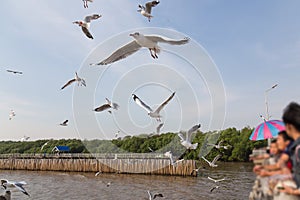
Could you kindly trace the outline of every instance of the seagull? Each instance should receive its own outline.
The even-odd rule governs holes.
[[[106,185],[108,188],[111,184],[111,182],[108,182]]]
[[[61,126],[68,126],[68,120],[63,121],[65,122],[60,123]]]
[[[137,11],[141,13],[143,16],[147,17],[149,22],[150,22],[150,21],[153,16],[151,14],[152,7],[154,7],[160,3],[159,1],[152,1],[148,2],[144,5],[146,6],[140,5],[137,6],[141,9],[137,10]]]
[[[156,133],[159,134],[160,132],[160,130],[164,124],[165,123],[161,123],[157,126],[156,131]]]
[[[214,148],[219,149],[223,148],[227,150],[227,149],[231,147],[230,145],[225,146],[221,146],[221,145],[223,142],[223,140],[221,140],[217,145],[213,144],[206,144],[209,146],[214,146]]]
[[[152,200],[156,198],[157,197],[163,197],[163,194],[159,193],[152,194],[149,190],[147,192],[149,196],[149,200]]]
[[[160,53],[161,49],[158,45],[159,41],[161,43],[167,43],[171,45],[182,45],[188,43],[189,39],[190,38],[185,38],[181,40],[177,40],[165,39],[163,37],[159,36],[146,36],[138,32],[136,32],[131,34],[128,36],[133,36],[134,40],[122,47],[118,49],[107,58],[100,62],[96,64],[89,64],[92,65],[107,65],[125,58],[141,49],[143,47],[148,48],[152,57],[155,59],[158,58],[157,54]]]
[[[115,134],[115,138],[118,138],[119,132],[120,134],[120,130],[118,130]]]
[[[150,147],[147,148],[152,152],[154,152],[154,150]]]
[[[191,137],[193,133],[201,127],[201,124],[197,124],[199,125],[195,125],[186,132],[182,132],[178,133],[179,138],[180,136],[181,141],[180,141],[183,146],[187,149],[196,149],[198,145],[198,143],[192,144],[191,142],[192,138]],[[184,139],[183,135],[184,133],[186,137]]]
[[[226,180],[224,179],[226,178],[218,179],[214,179],[210,177],[208,177],[208,179],[216,183],[222,181]]]
[[[1,186],[5,188],[3,189],[7,189],[7,187],[14,187],[21,191],[22,192],[26,195],[30,196],[26,191],[23,186],[23,185],[27,184],[27,183],[23,181],[19,182],[15,182],[9,181],[5,179],[1,179]]]
[[[103,172],[101,171],[97,171],[99,172],[95,173],[95,176],[97,176],[101,174]]]
[[[170,151],[166,152],[165,151],[164,155],[169,158],[172,166],[176,166],[177,164],[178,163],[184,161],[184,159],[179,159],[181,160],[174,161],[172,152]]]
[[[7,72],[15,74],[19,74],[22,75],[24,73],[20,71],[10,70],[9,69],[5,71],[7,71]]]
[[[133,98],[133,99],[136,103],[137,104],[141,107],[145,109],[150,117],[154,118],[158,121],[162,121],[160,119],[162,116],[159,114],[162,109],[167,105],[170,100],[174,97],[175,93],[176,92],[173,92],[170,97],[166,100],[154,111],[138,97],[134,94],[132,94]]]
[[[118,110],[119,106],[120,107],[117,103],[113,103],[107,98],[105,98],[107,102],[107,103],[100,106],[94,109],[94,111],[99,112],[112,108],[113,109]]]
[[[209,190],[211,191],[209,192],[213,192],[213,190],[217,189],[221,186],[216,186],[218,185],[215,186]]]
[[[0,195],[0,200],[11,200],[11,192],[8,190],[6,190],[4,195]]]
[[[9,115],[9,120],[10,120],[14,117],[16,116],[14,109],[13,111],[12,109]]]
[[[42,151],[47,144],[48,146],[48,142],[50,141],[48,141],[42,145],[41,150]]]
[[[82,29],[82,30],[87,37],[91,39],[94,39],[90,32],[89,33],[90,24],[91,20],[95,20],[103,16],[98,14],[92,14],[94,15],[86,16],[84,19],[84,21],[74,21],[73,24],[78,24]]]
[[[24,135],[22,139],[21,137],[21,142],[23,142],[29,140],[30,138],[31,137],[27,136]]]
[[[88,8],[88,2],[93,2],[93,0],[83,0],[84,6],[84,8]]]
[[[200,170],[201,170],[205,171],[203,170],[206,170],[206,168],[201,166],[200,167],[192,170],[191,175],[195,174],[194,173],[195,171],[197,176]]]
[[[202,158],[203,159],[208,163],[210,167],[215,167],[219,166],[215,164],[217,161],[221,156],[221,154],[218,154],[213,160],[212,162],[208,161],[203,155]]]
[[[85,80],[79,77],[76,71],[75,73],[75,78],[68,81],[61,89],[62,90],[74,82],[78,82],[78,87],[80,83],[81,87],[82,85],[86,87],[86,85]]]

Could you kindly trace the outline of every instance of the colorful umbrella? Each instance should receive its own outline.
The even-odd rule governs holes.
[[[280,131],[285,130],[285,126],[283,122],[279,120],[270,120],[262,123],[254,129],[249,139],[252,140],[261,140],[276,137]]]

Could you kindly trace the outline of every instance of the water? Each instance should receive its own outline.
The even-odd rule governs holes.
[[[95,178],[94,173],[45,172],[29,171],[0,171],[0,178],[16,181],[27,181],[25,188],[32,197],[27,196],[15,189],[11,189],[12,193],[12,199],[30,199],[39,200],[68,199],[109,200],[139,200],[148,199],[147,190],[155,192],[159,192],[163,194],[165,198],[155,198],[158,199],[180,199],[185,200],[214,199],[248,199],[249,193],[253,185],[255,177],[252,171],[253,164],[249,163],[223,163],[219,162],[217,168],[210,168],[204,172],[204,175],[199,177],[160,176],[138,175],[114,174],[101,174]],[[210,189],[216,184],[206,178],[208,176],[215,178],[225,178],[228,180],[218,184],[221,188],[214,190],[211,194]],[[106,184],[111,183],[108,188]]]

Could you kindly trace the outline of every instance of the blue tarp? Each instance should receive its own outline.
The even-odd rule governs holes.
[[[65,152],[70,151],[70,148],[67,146],[55,146],[54,149],[56,151]]]

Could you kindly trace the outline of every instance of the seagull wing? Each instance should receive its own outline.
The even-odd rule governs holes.
[[[159,36],[144,36],[148,39],[154,42],[169,43],[167,44],[176,45],[181,45],[185,44],[189,42],[189,38],[185,38],[181,40],[175,40],[165,39]]]
[[[212,191],[214,190],[218,187],[214,186],[216,187],[211,188],[210,192],[214,192]]]
[[[68,122],[68,120],[66,120],[62,123],[65,124],[69,123]]]
[[[69,81],[60,89],[62,90],[69,85],[76,81],[77,80],[73,79]]]
[[[90,23],[92,21],[90,20],[95,20],[101,17],[103,15],[96,14],[92,14],[94,15],[86,16],[84,20],[86,23]]]
[[[160,193],[157,193],[153,195],[153,199],[155,199],[157,197],[162,197],[164,196]]]
[[[187,140],[191,142],[191,137],[193,133],[201,127],[201,124],[197,124],[199,125],[195,125],[187,131]]]
[[[218,143],[218,147],[219,145],[220,147],[223,142],[223,140],[222,140]]]
[[[134,39],[133,41],[129,43],[118,49],[107,58],[96,65],[105,65],[110,64],[117,61],[125,58],[134,53],[138,51],[141,47]]]
[[[179,138],[183,141],[185,140],[183,136],[184,133],[180,132],[181,133],[178,133]]]
[[[210,177],[207,178],[212,181],[217,182],[216,180]]]
[[[22,184],[26,182],[17,182],[19,183],[14,183],[14,186],[26,195],[30,196],[23,187],[24,184]]]
[[[84,27],[82,27],[82,30],[84,33],[88,38],[93,39],[93,37],[91,33],[89,32],[88,28]]]
[[[143,102],[140,98],[135,95],[133,95],[133,98],[136,104],[137,104],[141,107],[147,111],[147,113],[149,113],[153,111],[148,105]]]
[[[154,111],[157,113],[158,113],[163,109],[165,105],[167,105],[170,100],[174,97],[175,93],[174,91],[171,96],[164,102]]]
[[[202,158],[204,160],[209,164],[211,164],[211,162],[207,160],[203,155]]]
[[[220,157],[221,159],[221,154],[219,154],[213,159],[212,163],[215,164],[217,162]]]
[[[105,104],[101,106],[94,109],[94,111],[99,112],[103,111],[112,107],[108,104]]]
[[[156,129],[156,132],[159,133],[160,131],[160,130],[164,124],[165,123],[162,123],[158,125]]]
[[[152,2],[148,2],[145,4],[146,8],[145,11],[150,14],[151,14],[152,7],[154,7],[159,4],[159,1],[150,1]]]

